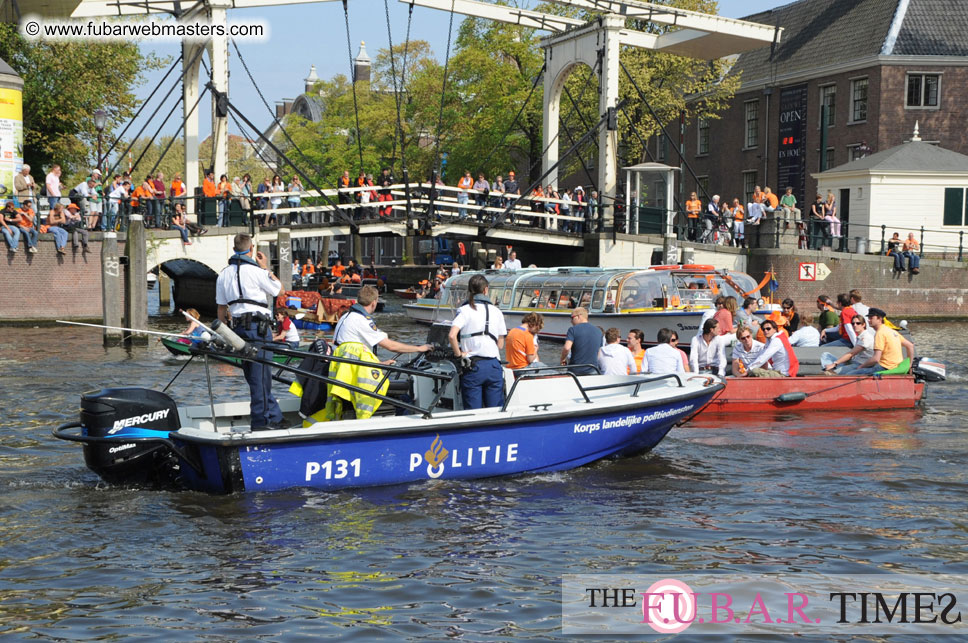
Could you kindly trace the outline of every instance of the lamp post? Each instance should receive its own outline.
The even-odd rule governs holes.
[[[107,112],[100,108],[94,111],[93,115],[95,127],[97,131],[97,152],[96,167],[103,175],[102,162],[102,158],[101,154],[102,150],[102,137],[107,121]]]

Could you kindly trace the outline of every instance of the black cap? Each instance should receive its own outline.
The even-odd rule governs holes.
[[[868,312],[867,317],[876,316],[882,319],[886,319],[886,313],[882,309],[876,308],[869,308]]]

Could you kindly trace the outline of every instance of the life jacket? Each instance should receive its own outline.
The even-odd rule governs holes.
[[[788,373],[789,377],[796,377],[799,369],[799,363],[788,337],[785,333],[779,332],[777,335],[784,347],[790,364]]]
[[[229,301],[227,305],[231,305],[240,303],[244,303],[259,306],[268,310],[270,308],[266,301],[258,301],[244,297],[240,274],[242,265],[251,265],[257,268],[262,269],[255,260],[243,254],[236,254],[229,258],[229,265],[236,265],[236,278],[239,295],[236,299]]]
[[[483,304],[485,308],[485,321],[484,330],[473,333],[464,333],[462,330],[459,335],[459,339],[481,336],[486,336],[492,339],[497,346],[499,340],[489,331],[489,318],[490,320],[489,309],[493,304],[485,298],[475,298],[474,303]],[[469,305],[470,301],[468,300],[461,305]]]
[[[351,314],[360,314],[368,321],[372,323],[372,317],[362,306],[357,303],[353,303],[337,323],[335,329],[334,328],[333,341],[334,345],[339,346],[340,344],[337,340],[341,329],[344,322],[348,319]]]

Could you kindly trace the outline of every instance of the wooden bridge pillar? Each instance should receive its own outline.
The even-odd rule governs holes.
[[[117,327],[122,326],[121,276],[117,242],[117,232],[104,232],[101,250],[103,325]],[[122,338],[123,331],[106,328],[103,331],[103,341],[104,345],[114,344]]]
[[[291,232],[289,228],[278,228],[277,239],[279,258],[279,269],[278,276],[282,284],[284,290],[292,290],[292,267],[293,259],[291,247]]]
[[[139,214],[130,214],[126,245],[127,266],[126,272],[125,327],[139,329],[147,329],[147,261],[146,236],[143,221],[143,216]],[[149,336],[128,334],[125,338],[125,344],[129,345],[133,343],[147,344]]]

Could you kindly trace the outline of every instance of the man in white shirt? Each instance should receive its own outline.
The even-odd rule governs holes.
[[[768,341],[765,348],[749,366],[747,376],[760,377],[791,377],[792,362],[789,355],[788,350],[792,352],[792,348],[788,348],[789,339],[781,336],[776,322],[768,318],[762,323],[761,328]],[[762,368],[770,362],[771,368]]]
[[[619,342],[621,335],[619,328],[608,328],[605,334],[606,345],[599,350],[598,357],[598,365],[602,375],[625,375],[637,372],[637,368],[631,351]]]
[[[702,332],[693,337],[690,348],[690,367],[692,372],[711,371],[720,376],[725,376],[726,367],[725,342],[718,333],[718,322],[715,318],[704,321]]]
[[[814,316],[808,313],[804,313],[801,317],[800,326],[797,331],[793,332],[790,336],[789,341],[792,346],[801,347],[820,347],[820,332],[814,325]]]
[[[54,165],[46,177],[46,187],[49,204],[51,211],[57,203],[59,203],[61,196],[60,184],[61,169],[59,165]]]
[[[664,328],[657,333],[657,340],[658,344],[645,350],[645,357],[647,364],[647,373],[654,374],[681,373],[685,372],[682,357],[678,349],[671,346],[672,330]]]
[[[852,374],[873,357],[874,347],[875,331],[867,325],[865,318],[856,313],[852,318],[851,323],[856,334],[856,341],[854,347],[848,352],[836,359],[831,352],[824,352],[821,356],[821,365],[825,373],[830,374],[848,375]]]
[[[738,341],[733,345],[732,358],[732,375],[737,376],[744,375],[749,369],[751,364],[765,348],[766,345],[754,339],[751,327],[741,325],[737,331],[736,336]]]
[[[511,251],[507,260],[504,265],[505,270],[520,270],[522,267],[522,262],[518,259],[515,251]]]
[[[271,340],[271,297],[275,297],[281,290],[281,281],[267,269],[268,258],[262,253],[255,251],[252,238],[246,234],[239,234],[233,240],[234,252],[227,267],[220,272],[216,284],[216,298],[218,318],[223,324],[230,324],[235,332],[242,338],[258,345]],[[267,364],[243,361],[243,372],[250,389],[250,421],[252,431],[289,428],[271,391],[271,355],[261,348],[256,355]]]
[[[348,309],[338,322],[334,331],[334,344],[338,346],[343,343],[350,342],[359,342],[375,353],[377,345],[395,353],[403,353],[426,352],[432,350],[433,346],[428,344],[418,346],[403,343],[390,339],[386,333],[378,329],[371,316],[377,307],[379,294],[374,286],[368,285],[362,287],[357,296],[357,302]],[[392,363],[391,359],[383,363]]]

